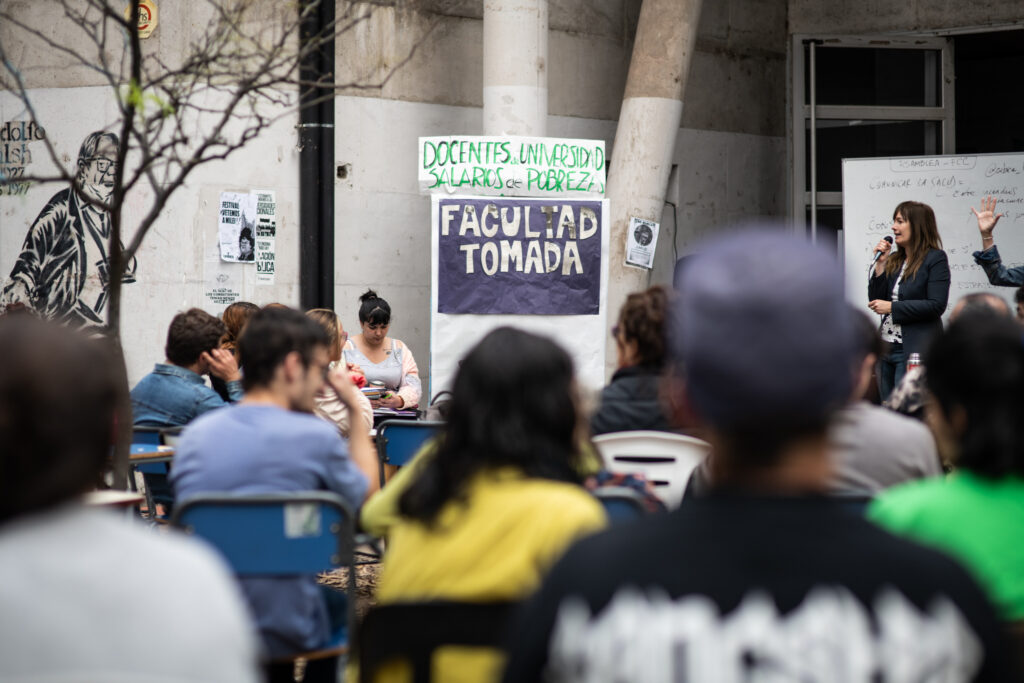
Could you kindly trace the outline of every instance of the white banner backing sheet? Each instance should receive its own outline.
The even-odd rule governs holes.
[[[430,395],[449,389],[460,360],[488,332],[502,326],[512,326],[554,339],[573,357],[580,386],[595,391],[605,384],[605,351],[607,339],[608,230],[608,200],[510,199],[498,200],[472,196],[433,195],[431,204],[432,256],[431,367]],[[529,204],[534,217],[541,220],[534,232],[539,251],[550,259],[534,261],[532,268],[524,247],[522,259],[508,258],[508,268],[495,268],[493,273],[474,266],[472,273],[467,272],[465,253],[484,253],[488,244],[496,254],[513,251],[521,234],[510,234],[515,225],[511,219],[518,207],[524,217]],[[493,277],[504,277],[500,287],[504,301],[520,314],[441,313],[439,275],[475,279],[475,287],[450,290],[444,297],[447,310],[465,310],[464,304],[486,311],[490,305],[487,290]],[[456,203],[463,209],[484,203],[480,215],[495,213],[487,229],[482,222],[475,231],[473,222],[465,218],[442,221],[441,205]],[[579,250],[581,268],[577,268],[575,258],[567,264],[563,255],[556,264],[555,256]],[[577,307],[575,299],[587,296],[592,291],[597,306]],[[442,242],[458,238],[464,243],[443,248]],[[530,224],[525,219],[520,224],[524,235]],[[555,217],[550,226],[544,227],[548,216]],[[592,226],[589,217],[596,216],[597,226]],[[563,303],[552,307],[552,299]],[[510,219],[501,225],[502,215]],[[576,314],[558,314],[563,310]]]

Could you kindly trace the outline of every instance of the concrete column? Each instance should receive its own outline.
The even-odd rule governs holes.
[[[607,192],[610,203],[611,223],[608,299],[608,319],[614,321],[628,294],[646,288],[649,276],[646,269],[625,265],[625,243],[630,218],[635,217],[660,222],[683,105],[683,95],[695,46],[702,0],[643,0],[627,82],[612,152]],[[606,373],[609,377],[614,369],[616,358],[615,344],[609,344],[606,355]],[[660,247],[669,236],[659,237]]]
[[[484,0],[483,35],[484,48],[483,71],[483,134],[490,135],[546,136],[547,114],[548,4],[547,0]]]

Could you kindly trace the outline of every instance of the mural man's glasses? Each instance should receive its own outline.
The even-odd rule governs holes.
[[[97,170],[102,173],[105,173],[109,170],[113,171],[115,162],[105,157],[92,157],[89,162],[95,163]]]

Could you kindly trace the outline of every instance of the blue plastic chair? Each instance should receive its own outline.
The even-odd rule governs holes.
[[[146,504],[149,511],[149,517],[154,520],[166,521],[166,516],[162,517],[157,514],[157,504],[163,506],[165,513],[169,513],[173,505],[173,497],[168,480],[170,465],[166,461],[156,463],[140,463],[131,465],[132,470],[141,473],[145,487]],[[137,446],[153,446],[166,445],[168,436],[176,436],[181,433],[182,427],[172,428],[133,426],[132,444],[133,450]],[[135,482],[134,476],[129,476],[129,482],[134,490]]]
[[[377,428],[376,443],[379,465],[380,486],[385,485],[384,465],[402,466],[408,463],[428,439],[438,434],[445,425],[443,421],[409,420],[387,420]]]
[[[239,577],[313,575],[352,565],[353,541],[353,513],[345,501],[336,494],[322,491],[257,494],[214,493],[197,495],[180,501],[173,512],[171,524],[182,529],[185,533],[205,540],[219,552]],[[278,661],[317,660],[336,659],[348,649],[348,624],[353,622],[355,599],[354,580],[349,580],[348,620],[345,625],[333,634],[327,644],[315,651],[299,653]]]

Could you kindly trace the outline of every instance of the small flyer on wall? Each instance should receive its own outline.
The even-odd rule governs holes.
[[[659,228],[659,223],[631,216],[629,228],[627,232],[626,259],[627,264],[649,269],[653,268],[654,255],[656,250]]]
[[[274,191],[257,190],[253,193],[256,198],[256,231],[255,240],[256,284],[274,284],[275,280],[276,236],[276,204]]]
[[[255,230],[257,211],[257,199],[256,194],[231,192],[222,192],[220,200],[218,237],[221,259],[228,262],[251,263],[255,262]]]

